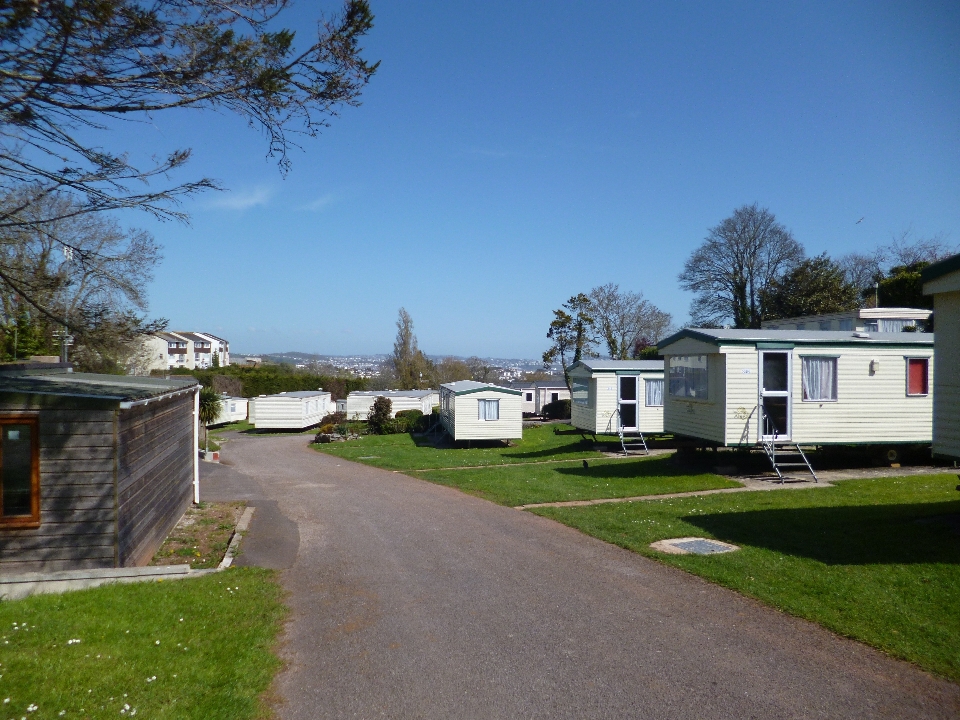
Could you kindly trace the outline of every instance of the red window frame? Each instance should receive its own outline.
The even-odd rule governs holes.
[[[925,396],[929,394],[929,358],[907,358],[907,396]]]
[[[2,414],[0,418],[0,433],[4,425],[29,425],[31,429],[31,509],[30,515],[12,516],[7,517],[3,515],[2,502],[2,486],[0,486],[0,528],[23,528],[38,527],[40,523],[40,488],[39,451],[39,424],[37,415],[13,414]],[[0,473],[2,473],[2,446],[0,446]],[[0,482],[2,482],[2,475],[0,475]]]

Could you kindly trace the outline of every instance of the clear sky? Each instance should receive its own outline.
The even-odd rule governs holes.
[[[544,351],[551,311],[571,295],[610,281],[639,292],[684,323],[691,298],[676,285],[681,265],[712,227],[743,203],[767,206],[813,254],[870,249],[908,228],[918,237],[941,233],[960,244],[960,5],[955,2],[516,2],[406,2],[370,0],[377,22],[366,42],[366,58],[383,61],[357,108],[347,108],[322,135],[293,154],[293,170],[282,178],[261,134],[227,114],[192,113],[160,117],[115,135],[141,153],[191,146],[195,155],[182,178],[214,177],[230,189],[187,202],[192,225],[157,224],[142,216],[123,218],[153,232],[166,254],[151,288],[151,315],[169,318],[171,328],[207,330],[230,339],[233,352],[303,351],[330,354],[389,352],[399,306],[411,312],[421,347],[427,353],[534,358]],[[301,2],[290,11],[288,24],[308,36],[321,3]]]

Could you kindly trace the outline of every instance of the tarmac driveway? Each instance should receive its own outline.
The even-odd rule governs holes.
[[[278,716],[289,719],[350,718],[935,718],[960,717],[960,688],[879,653],[684,573],[591,538],[549,520],[480,500],[446,487],[329,457],[308,449],[306,436],[270,437],[233,436],[222,454],[232,467],[206,470],[200,486],[203,499],[246,498],[259,507],[239,561],[279,567],[292,611],[280,651],[287,664],[275,683]]]

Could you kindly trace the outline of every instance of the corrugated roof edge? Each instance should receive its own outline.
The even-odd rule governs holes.
[[[614,372],[618,370],[631,371],[648,371],[655,372],[664,370],[664,364],[662,360],[620,360],[598,359],[596,360],[580,360],[570,367],[570,371],[581,366],[593,372]]]
[[[932,264],[925,268],[921,272],[921,282],[926,283],[938,278],[949,273],[960,269],[960,254],[957,254]]]
[[[688,337],[718,345],[753,345],[759,343],[772,342],[819,345],[868,345],[872,344],[894,346],[934,345],[934,333],[857,333],[846,331],[763,330],[745,329],[727,329],[685,328],[658,343],[659,352],[663,352],[666,347],[675,342]]]
[[[490,390],[507,394],[518,395],[522,395],[521,391],[489,383],[482,383],[474,381],[467,380],[441,384],[440,388],[446,388],[452,391],[456,395],[461,395]]]

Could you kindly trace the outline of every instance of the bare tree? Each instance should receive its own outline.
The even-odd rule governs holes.
[[[113,121],[151,118],[155,113],[175,108],[226,109],[241,116],[267,136],[269,154],[277,157],[283,172],[289,167],[288,153],[297,135],[315,136],[344,105],[357,105],[361,90],[378,67],[361,59],[360,38],[371,29],[373,18],[366,0],[346,0],[341,14],[319,21],[317,36],[305,47],[295,48],[293,32],[277,26],[279,14],[288,6],[287,0],[83,0],[9,0],[0,7],[0,196],[20,198],[0,211],[0,238],[21,227],[38,226],[56,240],[52,223],[67,216],[40,217],[32,208],[52,195],[70,196],[72,216],[128,208],[142,209],[162,219],[187,219],[178,206],[184,197],[217,185],[207,178],[162,187],[168,174],[186,164],[191,152],[182,148],[146,167],[135,166],[126,152],[108,150],[97,140]],[[26,287],[20,298],[41,312],[49,313]]]
[[[691,319],[695,325],[716,326],[731,322],[736,328],[759,328],[761,320],[760,296],[769,283],[804,259],[803,248],[769,210],[754,204],[736,209],[732,215],[710,230],[704,242],[687,260],[679,278],[682,287],[696,294],[691,306]]]
[[[592,305],[597,328],[606,345],[609,356],[613,359],[628,359],[638,339],[642,337],[650,338],[654,344],[663,336],[671,321],[671,316],[665,313],[644,298],[642,293],[634,293],[620,290],[617,284],[609,283],[592,289],[589,295]]]

